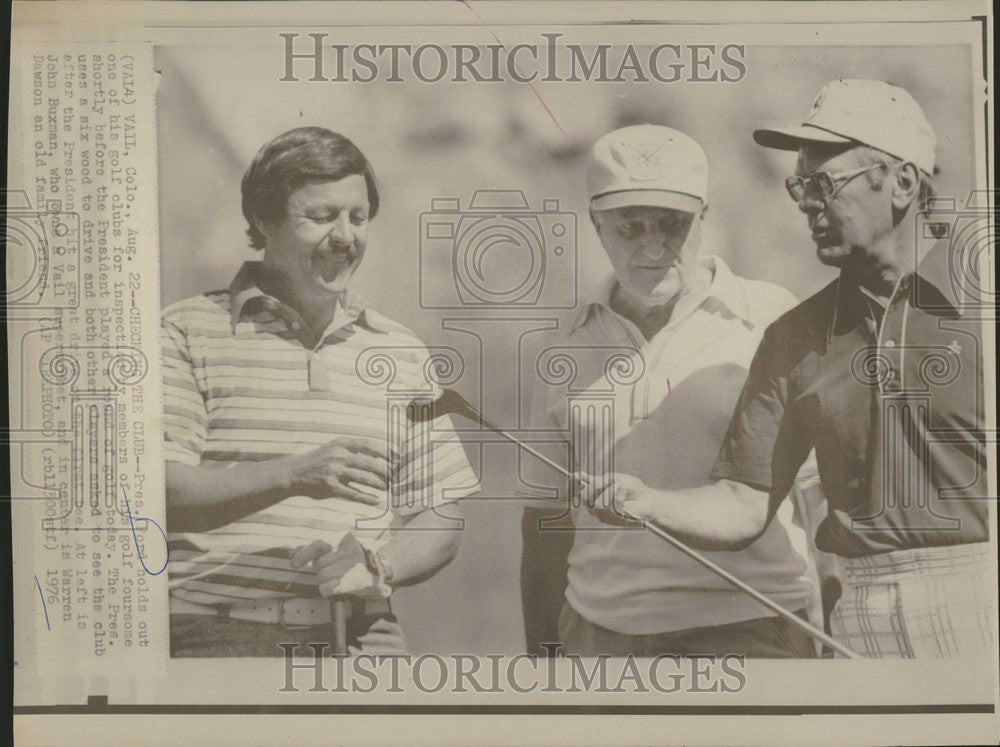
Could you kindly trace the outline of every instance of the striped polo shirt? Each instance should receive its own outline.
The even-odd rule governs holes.
[[[221,469],[307,452],[340,437],[360,438],[388,448],[394,479],[381,505],[373,507],[337,498],[319,500],[297,495],[217,529],[203,532],[169,532],[171,594],[201,604],[230,605],[251,600],[318,596],[318,582],[311,568],[293,570],[288,560],[297,548],[322,538],[334,546],[350,531],[364,546],[377,547],[388,540],[388,528],[394,517],[410,515],[478,491],[478,482],[447,416],[418,425],[401,416],[399,392],[423,398],[438,396],[438,388],[427,380],[429,352],[409,330],[352,300],[338,304],[333,320],[315,344],[306,338],[308,328],[295,310],[259,289],[260,262],[247,262],[228,287],[170,305],[162,314],[164,421],[166,460],[191,465],[214,465]]]

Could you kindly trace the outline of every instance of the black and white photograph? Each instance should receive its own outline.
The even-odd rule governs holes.
[[[817,3],[814,17],[799,3],[466,3],[100,3],[120,24],[74,27],[71,9],[48,34],[54,10],[16,3],[11,72],[11,176],[5,205],[15,623],[15,710],[22,744],[62,743],[45,714],[83,721],[80,743],[101,742],[100,718],[168,712],[176,735],[144,733],[139,742],[311,743],[980,743],[997,736],[996,337],[992,15],[986,3]],[[214,733],[244,716],[240,732]]]

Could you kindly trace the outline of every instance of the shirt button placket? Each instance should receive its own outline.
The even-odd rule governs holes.
[[[891,302],[885,312],[882,324],[882,336],[880,353],[889,361],[889,378],[885,388],[889,391],[896,393],[901,391],[900,356],[901,349],[897,344],[897,338],[900,331],[899,327],[900,321],[900,304]]]
[[[327,391],[329,388],[329,378],[327,369],[323,361],[319,350],[315,350],[307,353],[308,357],[308,368],[309,388],[313,391]]]

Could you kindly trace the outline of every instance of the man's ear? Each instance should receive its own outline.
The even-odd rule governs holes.
[[[266,237],[268,233],[268,229],[269,223],[263,219],[256,215],[252,215],[252,222],[255,229],[262,235]]]
[[[895,209],[903,211],[913,202],[917,199],[920,186],[920,176],[918,167],[912,162],[906,161],[894,167],[895,178],[892,190],[892,204]]]

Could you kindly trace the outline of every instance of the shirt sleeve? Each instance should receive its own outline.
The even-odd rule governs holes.
[[[789,400],[789,379],[791,363],[787,354],[790,346],[780,341],[780,335],[773,324],[765,333],[752,362],[748,376],[711,474],[712,480],[730,479],[770,492],[773,496],[782,498],[788,493],[796,474],[812,448],[806,430],[800,426]]]
[[[480,485],[449,416],[441,416],[425,423],[405,424],[406,432],[399,451],[399,463],[392,507],[400,515],[405,516],[466,497],[480,490]]]
[[[165,320],[161,324],[162,363],[164,411],[165,460],[196,466],[200,464],[200,457],[207,435],[208,415],[205,401],[197,383],[185,333],[172,322]]]

